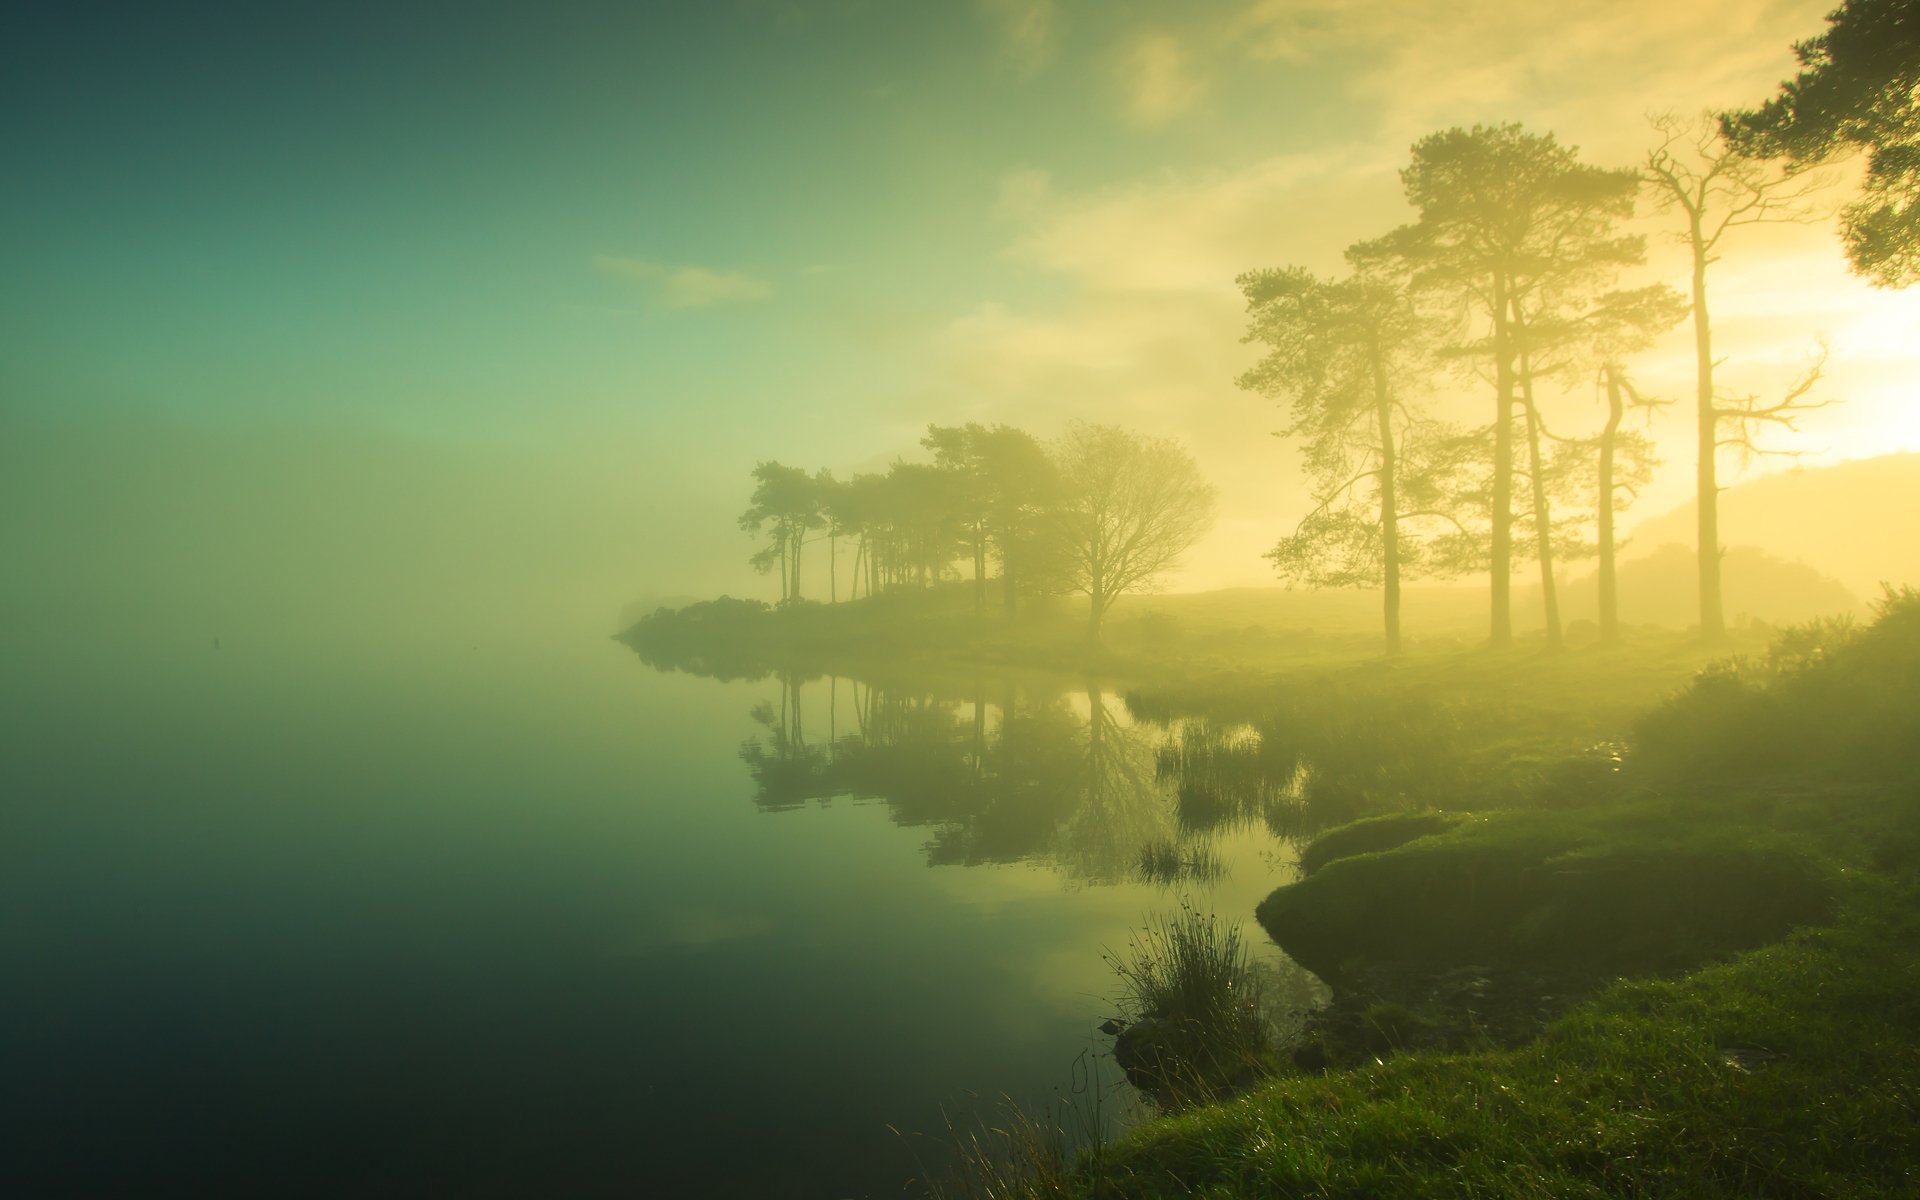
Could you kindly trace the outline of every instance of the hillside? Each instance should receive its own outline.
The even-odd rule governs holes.
[[[1859,597],[1877,597],[1882,581],[1898,584],[1920,582],[1920,453],[1901,453],[1825,466],[1800,468],[1758,478],[1727,489],[1720,499],[1721,541],[1730,548],[1750,544],[1789,561],[1798,561],[1836,579]],[[1627,557],[1642,557],[1670,544],[1695,544],[1695,507],[1689,503],[1631,528]]]

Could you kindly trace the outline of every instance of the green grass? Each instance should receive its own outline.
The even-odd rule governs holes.
[[[1338,843],[1391,830],[1405,843],[1334,858],[1316,841],[1305,856],[1320,866],[1311,876],[1271,894],[1257,912],[1264,929],[1298,962],[1333,982],[1354,977],[1353,963],[1383,962],[1434,968],[1463,964],[1579,970],[1599,975],[1670,970],[1779,937],[1794,925],[1824,921],[1831,912],[1832,868],[1796,830],[1773,830],[1771,823],[1792,815],[1765,811],[1770,805],[1723,801],[1710,806],[1654,800],[1594,808],[1489,813],[1419,836],[1435,819],[1369,822],[1328,835]]]
[[[1311,875],[1329,863],[1359,855],[1391,850],[1423,837],[1441,833],[1455,828],[1463,818],[1430,810],[1390,814],[1359,820],[1326,832],[1300,849],[1299,866],[1302,874]]]
[[[1920,930],[1913,891],[1861,881],[1838,928],[1808,931],[1674,980],[1621,982],[1520,1048],[1460,1054],[1406,1053],[1367,1068],[1273,1081],[1238,1101],[1155,1121],[1105,1150],[1097,1169],[1080,1174],[1078,1195],[1107,1197],[1902,1196],[1920,1192]]]
[[[1269,898],[1260,915],[1294,951],[1337,977],[1370,960],[1437,968],[1465,962],[1538,966],[1559,956],[1594,976],[1589,995],[1517,1045],[1483,1040],[1468,1050],[1409,1049],[1433,1035],[1434,1014],[1390,998],[1372,999],[1360,1016],[1376,1062],[1267,1080],[1234,1100],[1166,1115],[1105,1146],[1046,1194],[1086,1197],[1859,1197],[1920,1195],[1920,769],[1920,595],[1890,595],[1870,628],[1831,624],[1788,632],[1772,652],[1721,664],[1645,709],[1630,747],[1568,747],[1555,726],[1574,710],[1620,720],[1625,679],[1514,680],[1510,662],[1447,677],[1454,696],[1492,698],[1504,712],[1458,722],[1469,747],[1447,765],[1471,780],[1478,764],[1509,758],[1477,804],[1450,804],[1448,816],[1398,815],[1332,831],[1307,850],[1315,872]],[[1403,681],[1440,668],[1395,664]]]

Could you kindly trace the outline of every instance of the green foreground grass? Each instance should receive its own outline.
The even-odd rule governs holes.
[[[1314,872],[1261,907],[1289,912],[1280,941],[1318,933],[1324,969],[1356,978],[1368,959],[1529,963],[1558,955],[1620,973],[1518,1045],[1484,1041],[1441,1051],[1383,1047],[1371,1062],[1269,1079],[1234,1100],[1166,1115],[990,1194],[1095,1198],[1226,1197],[1835,1197],[1920,1195],[1920,767],[1920,596],[1890,596],[1872,628],[1825,625],[1790,631],[1769,654],[1726,660],[1638,719],[1620,771],[1586,774],[1495,810],[1393,817],[1329,831],[1305,850]]]
[[[1534,1043],[1515,1049],[1449,1054],[1409,1053],[1364,1068],[1273,1081],[1236,1101],[1158,1120],[1091,1154],[1054,1194],[1096,1197],[1911,1196],[1920,1185],[1920,927],[1913,888],[1860,878],[1847,887],[1840,921],[1672,980],[1623,981],[1554,1024]]]

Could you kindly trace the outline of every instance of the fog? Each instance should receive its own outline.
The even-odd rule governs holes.
[[[0,1196],[925,1197],[1906,1195],[1920,1167],[1920,767],[1920,186],[1920,17],[1912,0],[1417,4],[1398,0],[986,0],[939,6],[822,0],[440,5],[48,7],[11,23],[0,60],[0,989]]]

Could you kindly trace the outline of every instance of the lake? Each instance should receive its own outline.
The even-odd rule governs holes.
[[[1310,1003],[1316,987],[1251,924],[1254,904],[1293,873],[1291,848],[1254,820],[1188,821],[1159,761],[1169,730],[1133,720],[1114,686],[992,675],[943,681],[715,680],[655,671],[597,631],[500,640],[477,633],[359,636],[350,622],[298,642],[178,619],[135,631],[51,621],[4,642],[4,809],[0,814],[0,1089],[6,1108],[0,1191],[12,1196],[893,1196],[940,1154],[943,1123],[1006,1094],[1033,1105],[1072,1096],[1116,1122],[1136,1106],[1096,1026],[1116,1011],[1117,981],[1102,954],[1184,900],[1242,921],[1283,1002]]]

